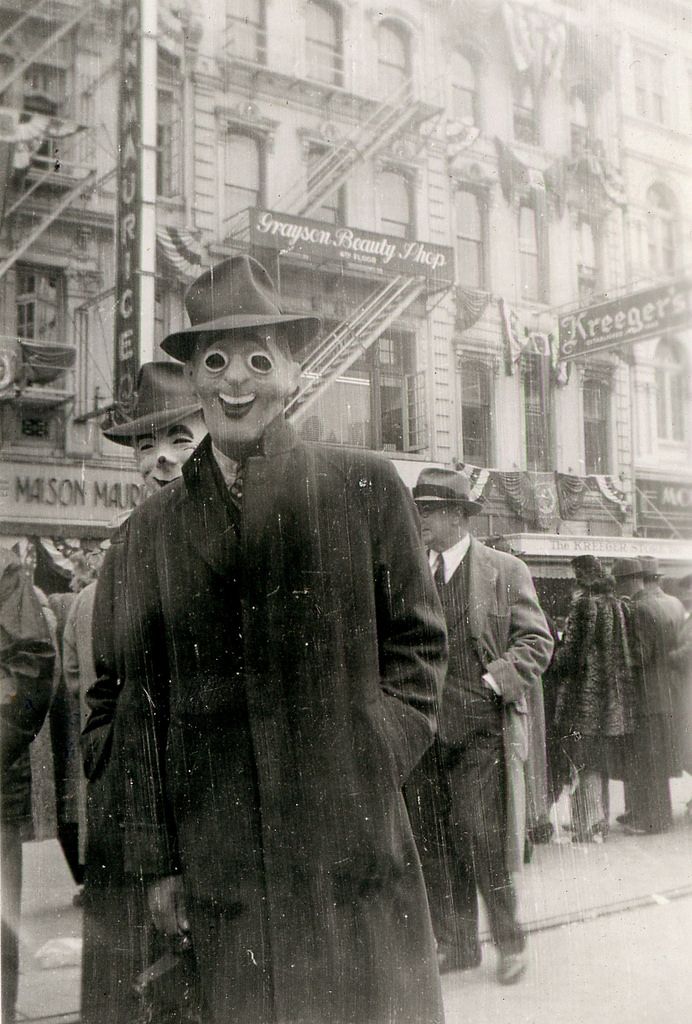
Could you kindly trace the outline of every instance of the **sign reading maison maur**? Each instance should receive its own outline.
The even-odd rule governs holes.
[[[340,261],[350,263],[376,272],[430,277],[438,285],[452,284],[454,280],[454,256],[452,248],[431,243],[378,234],[352,227],[335,225],[276,212],[258,209],[251,211],[251,235],[253,244],[267,248],[274,248],[303,260]]]
[[[135,469],[117,469],[76,464],[46,465],[35,463],[7,463],[0,472],[0,523],[21,524],[27,531],[33,523],[109,527],[124,512],[141,502],[145,496],[141,477]]]
[[[626,345],[658,335],[668,330],[692,326],[692,280],[685,279],[674,283],[645,290],[562,315],[559,319],[560,360],[567,360]]]

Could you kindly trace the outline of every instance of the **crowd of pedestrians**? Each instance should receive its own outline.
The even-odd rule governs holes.
[[[574,559],[574,590],[563,622],[545,617],[528,567],[501,542],[484,543],[472,536],[473,517],[482,509],[462,472],[424,468],[410,497],[390,462],[373,454],[301,443],[282,416],[300,376],[299,355],[320,326],[316,316],[286,314],[264,268],[243,255],[202,274],[186,298],[191,326],[162,343],[173,362],[143,365],[132,417],[105,430],[112,441],[132,447],[149,496],[115,531],[96,581],[43,607],[13,554],[1,549],[3,1022],[15,1021],[22,840],[30,834],[30,747],[48,714],[52,722],[57,833],[76,883],[83,884],[82,1021],[86,1024],[279,1024],[436,1024],[443,1021],[440,974],[481,964],[477,897],[486,905],[500,984],[517,984],[527,970],[526,938],[517,915],[516,874],[535,844],[552,838],[551,808],[568,787],[574,843],[603,843],[610,829],[609,781],[623,780],[627,807],[619,822],[630,835],[654,834],[672,826],[670,777],[692,769],[692,574],[665,586],[655,559]]]

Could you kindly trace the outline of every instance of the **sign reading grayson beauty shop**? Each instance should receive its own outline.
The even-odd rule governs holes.
[[[563,315],[559,320],[560,360],[568,360],[636,342],[671,330],[692,325],[692,280],[683,280],[668,285],[652,288],[618,298]]]
[[[250,222],[252,243],[266,248],[275,248],[286,254],[311,262],[315,260],[347,262],[376,272],[430,277],[435,285],[444,286],[454,282],[454,254],[451,248],[430,243],[378,234],[351,227],[334,225],[266,210],[252,210]]]

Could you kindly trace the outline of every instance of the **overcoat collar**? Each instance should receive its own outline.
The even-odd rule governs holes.
[[[468,603],[469,625],[471,636],[478,640],[483,636],[486,612],[495,605],[496,584],[498,575],[497,568],[488,552],[487,548],[472,536],[468,552],[469,564],[469,586]]]

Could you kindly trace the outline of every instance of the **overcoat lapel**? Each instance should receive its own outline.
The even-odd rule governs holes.
[[[487,611],[496,606],[495,595],[496,591],[497,569],[486,556],[484,546],[471,537],[468,555],[469,561],[469,584],[468,607],[470,633],[472,637],[479,644],[485,632]]]
[[[238,546],[237,525],[234,521],[222,475],[216,464],[211,451],[211,439],[207,435],[183,468],[185,495],[180,513],[183,524],[183,535],[209,566],[218,573],[226,572],[235,565]]]

